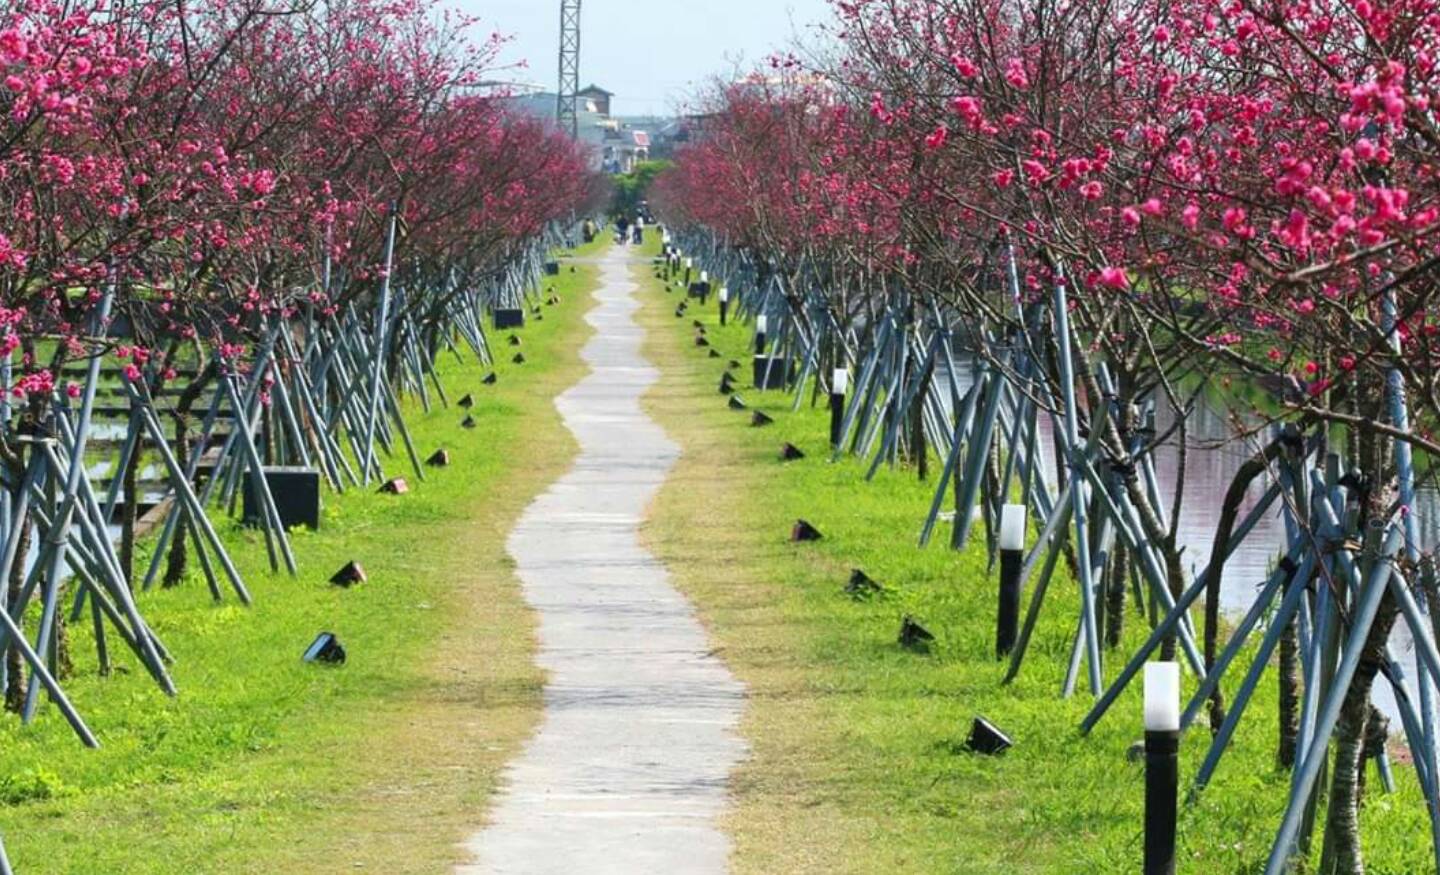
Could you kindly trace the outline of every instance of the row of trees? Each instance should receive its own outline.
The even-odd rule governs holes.
[[[873,336],[898,298],[917,326],[939,307],[971,326],[966,341],[1035,402],[1063,417],[1060,399],[1077,390],[1085,428],[1103,427],[1094,460],[1115,463],[1117,499],[1131,504],[1181,618],[1191,583],[1205,591],[1202,673],[1224,667],[1218,586],[1247,485],[1267,474],[1282,482],[1291,539],[1279,553],[1314,554],[1341,539],[1364,542],[1365,570],[1384,555],[1376,533],[1393,526],[1404,540],[1397,563],[1416,585],[1421,607],[1439,611],[1431,565],[1415,526],[1413,453],[1440,454],[1430,430],[1440,416],[1435,275],[1440,211],[1435,144],[1437,17],[1432,3],[1226,0],[1051,3],[1043,0],[836,0],[830,44],[773,59],[766,68],[709,94],[704,131],[657,183],[656,201],[674,226],[706,230],[757,265],[760,289],[779,289],[801,333],[815,331],[817,297],[840,335]],[[1342,613],[1337,630],[1360,626],[1356,640],[1315,650],[1328,669],[1345,649],[1372,654],[1343,690],[1323,857],[1327,871],[1363,871],[1356,821],[1365,729],[1379,722],[1368,698],[1401,603],[1380,584],[1373,627],[1349,614],[1367,602],[1321,556],[1294,580]],[[1193,583],[1183,572],[1177,534],[1185,488],[1186,415],[1205,398],[1240,410],[1235,433],[1255,454],[1234,476],[1206,572]],[[1170,408],[1180,460],[1168,508],[1144,482],[1145,457],[1158,445],[1127,413],[1147,402]],[[1333,451],[1349,473],[1336,531],[1313,524],[1307,467]],[[1033,335],[1036,315],[1057,299],[1067,314],[1035,342],[1046,381],[1037,389],[1006,338]],[[1418,767],[1434,807],[1432,671],[1421,667]],[[1293,624],[1284,673],[1281,762],[1294,762],[1298,696]],[[1215,682],[1209,712],[1212,730],[1224,738],[1228,709]],[[1120,545],[1096,580],[1138,564]],[[923,388],[910,392],[920,422],[932,372],[905,377]],[[1271,867],[1290,858],[1296,833],[1282,831]],[[1071,545],[1066,564],[1087,580],[1088,555]],[[1313,818],[1312,782],[1290,804]],[[1322,698],[1324,673],[1306,677],[1305,694]],[[923,458],[926,428],[916,426],[907,443]],[[1062,483],[1078,446],[1065,446],[1058,462]],[[1306,769],[1324,766],[1328,733]],[[830,353],[839,367],[859,363],[848,351]],[[1173,631],[1161,652],[1176,653]]]
[[[490,84],[504,40],[470,41],[471,21],[423,0],[203,0],[197,3],[24,0],[0,12],[0,412],[0,456],[6,488],[0,498],[6,629],[0,629],[7,707],[33,714],[39,678],[85,740],[95,742],[55,683],[69,670],[63,636],[66,566],[76,574],[72,618],[92,608],[102,671],[109,666],[103,630],[107,621],[168,691],[167,654],[125,591],[135,584],[136,473],[148,462],[168,473],[166,490],[174,497],[165,583],[183,579],[187,556],[199,552],[216,599],[219,560],[241,598],[249,599],[196,503],[200,455],[225,443],[215,475],[232,507],[238,483],[265,463],[292,459],[323,467],[331,486],[368,483],[381,471],[374,450],[405,429],[392,392],[423,389],[436,353],[461,337],[484,356],[481,311],[539,275],[541,236],[603,203],[605,189],[581,148],[547,122],[511,112],[504,94]],[[110,437],[124,488],[93,485],[90,422],[107,403],[128,410],[128,425]],[[266,504],[267,545],[295,567],[269,495]],[[102,517],[117,507],[125,529],[113,557]]]

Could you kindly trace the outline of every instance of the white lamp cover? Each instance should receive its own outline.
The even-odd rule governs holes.
[[[1009,551],[1021,551],[1024,546],[1027,510],[1024,504],[1007,504],[1002,507],[999,534],[999,549]]]
[[[1178,662],[1150,662],[1145,665],[1144,684],[1144,726],[1147,731],[1178,731],[1180,727],[1180,667]]]
[[[756,333],[763,334],[767,332],[768,324],[767,316],[761,315],[756,317],[755,327]]]
[[[702,270],[700,273],[700,282],[704,283],[709,281],[708,271]]]
[[[718,293],[718,299],[722,302],[729,302],[729,292],[728,287],[721,287]]]
[[[832,375],[831,388],[832,393],[840,395],[844,395],[848,389],[848,371],[843,368],[835,368]]]
[[[685,260],[685,268],[689,269],[693,268],[693,258],[687,257]]]

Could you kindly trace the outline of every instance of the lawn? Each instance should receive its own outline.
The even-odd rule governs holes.
[[[749,329],[719,326],[714,298],[677,318],[674,309],[683,292],[664,288],[647,265],[635,269],[644,286],[641,322],[650,330],[646,354],[665,374],[645,403],[685,452],[655,504],[644,537],[700,612],[719,653],[750,689],[742,730],[753,752],[733,781],[735,805],[727,819],[737,873],[1132,873],[1140,870],[1143,770],[1126,753],[1142,737],[1139,691],[1132,688],[1089,738],[1076,729],[1092,699],[1058,697],[1080,601],[1073,584],[1055,581],[1021,677],[1007,687],[992,652],[997,576],[987,571],[983,547],[956,554],[937,543],[922,551],[915,543],[934,488],[908,468],[884,469],[868,484],[861,461],[828,461],[826,410],[790,411],[791,395],[747,390]],[[1189,873],[1259,872],[1280,817],[1289,776],[1274,765],[1276,687],[1268,675],[1215,779],[1196,805],[1182,810],[1180,870]],[[1371,795],[1362,816],[1371,875],[1428,871],[1428,830],[1412,770],[1397,766],[1398,793]],[[967,753],[963,745],[973,717],[983,714],[1013,737],[1016,747],[998,758]],[[716,387],[730,357],[742,360],[740,396],[776,419],[774,426],[751,428],[748,412],[731,411]],[[910,613],[937,637],[929,654],[912,653],[896,645],[901,617]],[[852,567],[861,569],[888,588],[883,597],[856,602],[842,592]],[[1182,747],[1182,787],[1198,766],[1209,736],[1198,726]],[[1131,609],[1122,651],[1107,653],[1108,678],[1137,644],[1145,623]],[[825,535],[818,543],[790,544],[787,537],[796,518],[806,518]],[[694,319],[702,321],[718,360],[694,344]],[[779,450],[788,440],[808,454],[801,461],[781,462]]]
[[[98,678],[87,630],[71,630],[77,671],[66,687],[103,744],[97,751],[83,749],[52,706],[29,728],[7,714],[0,725],[0,830],[21,873],[297,873],[349,871],[435,874],[462,859],[457,843],[484,823],[486,805],[504,763],[530,733],[540,715],[543,674],[532,665],[533,624],[504,551],[505,535],[527,502],[565,469],[576,448],[550,401],[584,372],[577,353],[589,331],[582,320],[598,273],[592,265],[567,266],[547,282],[563,299],[518,333],[527,362],[517,366],[503,335],[495,337],[497,385],[482,385],[487,368],[448,355],[439,363],[452,407],[424,413],[411,403],[408,422],[422,456],[445,446],[454,463],[417,481],[402,453],[386,461],[387,474],[405,476],[413,489],[403,497],[352,490],[341,496],[327,495],[321,528],[294,533],[299,578],[269,573],[260,535],[225,520],[222,533],[255,598],[254,608],[211,603],[201,578],[139,596],[141,610],[176,657],[177,698],[166,699],[132,659],[111,677]],[[302,664],[301,653],[321,630],[335,631],[350,654],[343,668]],[[348,590],[327,585],[328,576],[351,558],[362,562],[370,581]],[[457,399],[472,392],[478,428],[462,429]],[[596,254],[606,245],[601,240],[578,254]]]

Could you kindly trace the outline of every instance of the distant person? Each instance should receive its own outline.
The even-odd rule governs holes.
[[[622,214],[616,221],[617,235],[617,239],[622,244],[628,242],[628,234],[630,223],[628,217]]]
[[[633,243],[637,245],[643,244],[643,237],[644,227],[643,222],[637,222],[633,230]]]

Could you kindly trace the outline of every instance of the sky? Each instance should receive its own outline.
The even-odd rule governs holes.
[[[828,0],[624,0],[582,0],[581,87],[594,83],[616,94],[611,112],[618,115],[670,114],[685,107],[685,98],[718,74],[730,78],[738,68],[748,68],[791,43],[792,34],[815,39],[815,23],[830,20]],[[556,88],[560,0],[448,0],[460,10],[479,19],[479,25],[513,37],[503,57],[509,62],[527,61],[527,68],[503,72],[498,78],[537,83],[552,91]]]

